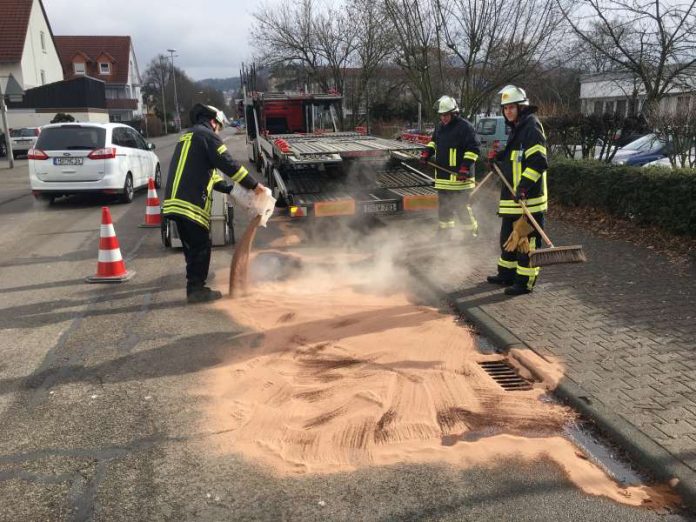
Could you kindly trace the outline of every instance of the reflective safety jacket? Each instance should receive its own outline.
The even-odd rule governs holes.
[[[497,154],[496,159],[502,172],[516,192],[519,185],[526,189],[527,193],[526,205],[532,213],[539,212],[545,212],[548,208],[547,173],[548,164],[547,159],[546,138],[541,122],[534,114],[536,107],[530,106],[523,110],[517,123],[512,125],[505,121],[512,129],[505,148]],[[515,202],[507,187],[503,186],[499,203],[498,214],[503,215],[522,215],[523,211],[519,203]]]
[[[175,149],[170,165],[163,206],[163,216],[183,217],[207,229],[209,228],[213,189],[223,192],[229,192],[231,188],[216,169],[229,176],[233,182],[239,183],[247,189],[254,189],[258,183],[243,165],[235,161],[227,151],[227,147],[213,130],[208,123],[204,122],[195,125],[187,132],[181,135]]]
[[[471,190],[475,187],[474,174],[474,165],[480,153],[480,143],[473,127],[468,121],[458,116],[453,116],[449,124],[445,125],[439,123],[436,127],[431,140],[426,146],[434,152],[434,163],[445,168],[453,173],[435,168],[435,188],[439,190]],[[459,179],[457,173],[462,165],[467,166],[471,175],[470,179],[464,180]]]

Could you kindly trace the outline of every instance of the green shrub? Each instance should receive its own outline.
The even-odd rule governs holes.
[[[598,208],[605,210],[616,216],[626,218],[639,224],[659,226],[665,230],[678,234],[696,236],[696,169],[647,168],[612,165],[596,161],[587,160],[579,161],[559,158],[551,161],[548,178],[549,192],[552,199],[564,205],[581,207]]]

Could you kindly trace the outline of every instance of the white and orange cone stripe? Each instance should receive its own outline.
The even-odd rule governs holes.
[[[155,187],[153,178],[148,178],[148,192],[146,204],[145,219],[143,227],[158,227],[161,225],[160,202]]]
[[[108,207],[102,207],[102,222],[100,228],[100,236],[98,258],[97,271],[96,275],[87,278],[87,281],[92,283],[101,282],[121,282],[126,281],[133,276],[133,272],[128,272],[121,254],[118,239],[116,235],[111,216],[110,211]]]

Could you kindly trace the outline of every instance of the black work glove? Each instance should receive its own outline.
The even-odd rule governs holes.
[[[527,200],[528,188],[520,186],[517,187],[514,199],[515,202],[519,202],[521,200]]]

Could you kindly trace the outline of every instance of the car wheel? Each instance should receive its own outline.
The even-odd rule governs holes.
[[[161,175],[161,169],[159,164],[156,165],[154,180],[155,188],[160,190],[161,186],[161,180],[162,182]]]
[[[133,179],[131,173],[128,173],[125,180],[124,185],[123,192],[120,198],[121,202],[128,204],[132,202],[134,198],[134,194]]]
[[[169,220],[170,219],[164,218],[161,221],[161,238],[163,246],[167,248],[171,248],[171,232]]]

